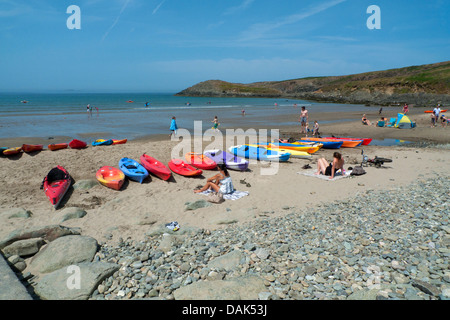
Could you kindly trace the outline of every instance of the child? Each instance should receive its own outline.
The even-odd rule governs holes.
[[[212,121],[214,124],[213,128],[214,130],[218,130],[219,122],[218,123],[218,118],[219,117],[215,116],[213,121]]]
[[[169,134],[169,138],[170,136],[171,138],[173,133],[176,137],[176,133],[178,128],[176,122],[176,118],[177,117],[173,116],[171,121],[170,130],[172,131],[170,135]]]
[[[309,122],[306,122],[305,127],[305,133],[306,133],[305,137],[308,137],[308,133],[312,131],[309,129]]]
[[[314,121],[313,136],[319,136],[319,125],[317,121]]]

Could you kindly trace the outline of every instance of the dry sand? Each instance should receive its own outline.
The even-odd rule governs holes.
[[[83,150],[68,149],[56,151],[45,150],[35,154],[23,154],[13,157],[0,157],[2,172],[0,180],[0,212],[19,207],[32,211],[32,217],[27,219],[17,218],[0,220],[0,239],[5,238],[12,230],[59,223],[61,210],[70,207],[82,207],[88,212],[84,218],[66,221],[62,225],[81,228],[83,235],[88,235],[105,242],[116,242],[120,237],[144,240],[146,232],[156,226],[176,220],[182,227],[193,226],[212,230],[225,227],[229,223],[244,223],[259,219],[288,213],[293,210],[287,208],[315,207],[321,203],[352,197],[358,192],[370,190],[394,188],[399,185],[406,185],[420,178],[431,179],[441,172],[450,172],[450,150],[446,148],[417,148],[394,146],[389,147],[367,146],[363,147],[365,153],[371,158],[375,156],[390,158],[394,162],[384,164],[382,168],[367,167],[365,176],[328,181],[299,174],[306,163],[315,167],[318,157],[324,157],[331,161],[334,150],[324,149],[315,154],[312,160],[292,159],[286,163],[280,163],[278,173],[274,175],[261,175],[261,169],[266,169],[268,164],[260,163],[251,164],[248,172],[230,171],[236,190],[249,191],[249,195],[235,201],[228,200],[221,204],[186,212],[184,203],[205,199],[203,195],[195,195],[192,190],[198,185],[204,184],[207,178],[214,175],[215,171],[206,171],[200,178],[188,178],[173,174],[173,179],[167,182],[153,176],[142,184],[128,181],[120,192],[98,185],[88,190],[70,189],[58,210],[54,210],[40,188],[41,182],[51,168],[61,164],[68,170],[75,182],[87,179],[95,179],[96,170],[105,165],[117,167],[120,159],[124,156],[138,160],[144,152],[166,163],[170,160],[173,148],[179,146],[179,142],[169,140],[167,135],[129,142],[123,145],[99,147],[89,147]],[[450,142],[450,128],[431,128],[429,118],[422,109],[411,116],[418,124],[417,128],[409,130],[363,126],[359,120],[361,115],[340,115],[345,118],[353,117],[356,121],[321,125],[321,131],[324,136],[329,134],[380,139],[386,138],[445,143]],[[72,138],[56,137],[51,140],[32,138],[11,139],[0,141],[2,145],[18,146],[24,143],[48,143],[69,142]],[[346,162],[346,168],[361,161],[361,147],[340,149]],[[298,135],[299,127],[295,126],[281,130],[285,137]],[[378,114],[368,115],[370,120],[377,120]],[[398,110],[390,109],[384,115],[389,117],[388,112],[395,114]],[[202,148],[207,147],[211,142],[205,141]],[[240,183],[244,178],[250,187]]]

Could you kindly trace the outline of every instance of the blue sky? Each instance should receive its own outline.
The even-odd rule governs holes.
[[[450,60],[450,0],[370,0],[297,0],[293,1],[257,0],[6,0],[0,0],[0,92],[23,91],[60,91],[71,90],[95,92],[129,91],[140,92],[176,92],[202,81],[213,79],[244,83],[263,81],[282,80],[312,76],[342,75],[438,62]],[[69,30],[65,24],[70,15],[65,12],[71,4],[81,8],[81,30]],[[368,30],[366,23],[370,15],[366,11],[370,5],[378,5],[381,10],[381,30]]]

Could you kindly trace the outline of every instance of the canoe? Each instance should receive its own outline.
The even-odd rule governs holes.
[[[74,139],[69,143],[69,147],[72,149],[82,149],[87,147],[87,143],[83,141],[77,139]]]
[[[291,149],[278,148],[278,146],[274,146],[270,145],[261,148],[265,148],[269,150],[273,150],[282,153],[289,153],[291,154],[291,158],[310,159],[312,158],[312,155],[309,153],[304,151],[300,151]],[[255,145],[249,144],[249,146],[250,146],[256,147],[260,145]]]
[[[52,144],[48,145],[48,149],[52,151],[54,151],[62,149],[66,149],[69,145],[68,143],[62,143],[58,144]]]
[[[297,143],[261,143],[263,144],[258,144],[264,147],[277,148],[279,148],[293,150],[306,152],[312,154],[318,151],[322,146],[322,144],[305,144],[305,145]]]
[[[127,142],[127,139],[123,139],[119,140],[115,139],[112,139],[113,143],[112,143],[113,145],[124,144]]]
[[[58,207],[64,196],[67,192],[72,182],[72,180],[67,170],[63,167],[59,165],[52,169],[43,180],[42,187],[44,190],[45,194],[55,209]]]
[[[3,151],[3,154],[7,156],[14,155],[20,153],[22,151],[22,147],[15,147],[13,148],[9,148]]]
[[[164,164],[152,157],[146,154],[144,154],[140,157],[140,161],[143,167],[149,172],[163,180],[169,180],[172,174],[170,170]]]
[[[99,140],[95,140],[92,144],[94,146],[100,146],[111,145],[113,144],[113,140],[111,139],[106,140],[102,139],[97,139]]]
[[[334,139],[318,138],[301,138],[301,141],[317,141],[322,143],[325,142],[342,142],[341,147],[350,148],[352,148],[358,146],[362,143],[362,140],[353,140],[355,141],[347,140],[340,140],[333,138]]]
[[[249,163],[248,161],[237,156],[221,150],[205,150],[204,154],[218,164],[225,164],[228,169],[233,170],[240,171],[244,171],[248,169]]]
[[[433,113],[433,110],[427,110],[425,111],[423,112],[425,113]],[[447,112],[449,110],[445,109],[440,111],[442,112],[441,113]]]
[[[216,168],[217,167],[217,163],[215,161],[208,157],[203,154],[190,152],[185,154],[185,159],[186,157],[186,162],[199,169],[204,170],[212,170]]]
[[[320,142],[324,146],[321,148],[328,149],[338,149],[342,146],[343,142],[344,141],[335,141],[325,140],[324,138],[324,140]],[[299,140],[298,142],[300,143],[307,142],[313,142],[315,141],[303,140]],[[305,139],[304,137],[303,139]]]
[[[363,145],[369,145],[372,141],[374,139],[370,138],[351,138],[333,137],[323,137],[326,139],[343,140],[347,140],[354,141],[361,140],[364,141],[360,144]]]
[[[125,157],[119,160],[119,168],[125,175],[127,177],[132,180],[137,182],[142,183],[149,175],[148,171],[138,162],[132,159]]]
[[[239,146],[230,147],[229,150],[234,155],[248,159],[254,159],[262,161],[278,161],[283,162],[288,161],[291,155],[290,153],[280,153],[276,151],[272,150],[268,150],[264,148],[260,147],[254,147],[246,145],[237,145]]]
[[[23,144],[22,146],[22,150],[27,153],[38,151],[44,150],[43,149],[43,145],[37,145]]]
[[[170,169],[171,170],[176,173],[183,176],[197,176],[202,174],[204,172],[200,169],[198,169],[192,166],[184,161],[180,159],[173,159],[169,161],[168,165]]]
[[[117,168],[108,166],[104,166],[98,170],[96,174],[96,179],[103,185],[109,188],[117,190],[120,190],[125,180],[125,175],[122,171]]]

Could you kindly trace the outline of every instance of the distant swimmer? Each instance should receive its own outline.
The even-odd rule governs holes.
[[[149,107],[149,102],[146,102],[145,105],[145,107]]]

